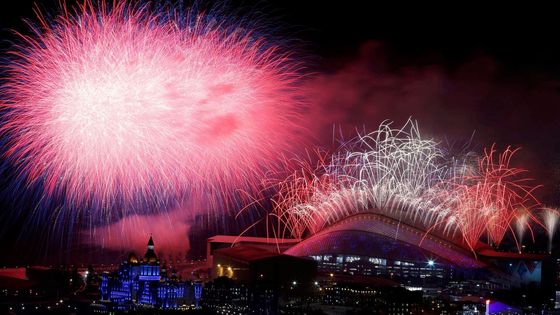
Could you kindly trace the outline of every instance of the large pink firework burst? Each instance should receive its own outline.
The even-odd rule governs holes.
[[[159,200],[163,197],[176,197],[187,190],[190,197],[209,198],[216,207],[223,207],[228,193],[238,190],[254,191],[256,178],[274,167],[279,155],[292,149],[301,139],[302,130],[299,118],[302,104],[300,92],[295,84],[298,79],[298,64],[276,47],[266,44],[257,35],[227,23],[221,23],[194,12],[181,17],[178,12],[153,12],[149,6],[132,6],[122,2],[108,6],[105,2],[94,5],[87,1],[73,11],[66,10],[51,23],[43,19],[32,35],[22,37],[24,42],[13,51],[14,60],[8,67],[7,83],[4,87],[7,97],[1,104],[5,114],[1,132],[8,138],[6,154],[28,183],[40,183],[48,196],[59,195],[76,207],[93,202],[109,206],[119,199],[126,205],[133,201]]]

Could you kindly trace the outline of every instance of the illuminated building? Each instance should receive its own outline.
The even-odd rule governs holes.
[[[310,257],[317,261],[319,272],[351,275],[356,276],[372,276],[393,279],[404,285],[423,287],[442,287],[454,279],[489,279],[501,288],[505,289],[530,283],[541,284],[541,262],[545,256],[536,254],[499,252],[482,243],[476,257],[458,241],[450,237],[445,238],[435,233],[428,233],[413,225],[380,214],[366,213],[348,217],[314,234],[285,251],[286,254],[301,257]]]
[[[132,252],[126,261],[122,263],[118,270],[112,273],[103,273],[100,288],[102,301],[112,302],[116,310],[127,310],[139,305],[168,309],[173,309],[185,305],[197,304],[201,294],[201,289],[200,285],[180,281],[177,277],[174,271],[168,272],[166,268],[161,266],[154,249],[154,243],[152,237],[150,237],[144,257],[140,261]]]

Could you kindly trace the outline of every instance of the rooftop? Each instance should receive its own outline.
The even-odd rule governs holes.
[[[294,244],[298,243],[302,240],[300,239],[273,238],[257,237],[240,236],[226,235],[216,235],[208,238],[208,242],[229,243],[242,243],[246,242],[268,244]]]
[[[232,258],[238,260],[249,262],[263,259],[278,256],[283,256],[281,254],[264,249],[258,247],[242,245],[233,247],[219,249],[214,252],[214,255],[218,255],[227,256]]]

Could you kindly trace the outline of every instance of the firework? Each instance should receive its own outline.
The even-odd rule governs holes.
[[[342,167],[346,175],[355,179],[353,187],[364,191],[367,196],[367,206],[371,208],[384,209],[391,211],[399,211],[401,215],[417,220],[428,222],[433,220],[434,211],[429,211],[435,206],[431,204],[427,194],[449,176],[450,169],[444,158],[444,153],[439,147],[437,141],[422,138],[417,123],[410,120],[400,129],[394,129],[389,122],[382,123],[377,131],[359,137],[357,141],[346,155]]]
[[[498,154],[494,146],[489,149],[485,149],[482,157],[478,158],[478,169],[473,173],[464,173],[453,179],[455,187],[451,191],[447,202],[452,214],[447,220],[449,224],[456,225],[468,247],[474,251],[480,238],[486,232],[490,243],[499,246],[507,231],[513,231],[512,224],[519,208],[525,209],[530,217],[531,210],[538,206],[540,202],[531,194],[538,187],[530,184],[530,179],[524,176],[527,171],[523,169],[510,167],[511,159],[517,151],[508,147],[503,152]]]
[[[411,220],[425,224],[435,221],[446,211],[431,203],[429,196],[437,196],[432,190],[447,177],[450,169],[444,163],[444,155],[435,141],[423,139],[415,122],[410,120],[400,129],[393,129],[390,122],[383,122],[377,131],[359,137],[343,146],[338,153],[332,155],[330,159],[320,159],[321,163],[316,167],[306,166],[295,172],[287,179],[280,184],[279,192],[275,199],[274,215],[279,217],[293,236],[300,238],[305,231],[314,232],[349,215],[366,211],[380,212],[403,219]]]
[[[543,212],[542,213],[544,225],[546,229],[549,243],[548,244],[548,249],[550,253],[552,249],[552,245],[555,233],[560,217],[560,215],[557,209],[549,208],[542,208]]]
[[[283,225],[281,232],[282,238],[287,234],[293,237],[300,238],[308,231],[314,233],[319,231],[327,225],[364,208],[367,204],[367,198],[364,191],[352,188],[335,175],[329,174],[317,175],[304,169],[293,173],[289,178],[281,183],[273,205],[275,205],[273,214]]]
[[[519,246],[518,248],[520,252],[522,246],[524,237],[529,223],[530,215],[526,210],[522,210],[524,211],[520,211],[516,217],[515,222],[515,231]]]
[[[400,129],[392,129],[389,122],[382,123],[377,131],[361,136],[345,145],[329,159],[321,158],[318,166],[312,167],[307,164],[280,184],[279,192],[274,200],[275,206],[273,213],[284,225],[284,229],[299,239],[307,232],[314,233],[328,225],[350,215],[363,212],[379,213],[423,228],[428,233],[451,235],[459,234],[465,246],[475,253],[483,236],[492,244],[499,246],[508,231],[520,230],[529,227],[529,222],[539,221],[531,212],[540,203],[533,195],[535,187],[525,175],[527,170],[511,167],[510,162],[516,151],[509,148],[498,154],[494,147],[484,151],[484,155],[480,157],[449,158],[436,141],[422,138],[416,123],[409,121]],[[524,215],[519,215],[519,209],[524,209]]]
[[[242,29],[246,25],[224,22],[228,17],[169,9],[159,12],[148,6],[134,6],[124,3],[108,5],[103,1],[97,4],[87,1],[73,11],[67,9],[51,22],[43,19],[30,36],[21,35],[22,43],[14,50],[3,91],[7,95],[1,104],[4,113],[1,131],[7,141],[5,154],[27,185],[40,187],[47,197],[62,197],[71,209],[96,204],[111,212],[115,207],[151,203],[178,197],[188,191],[188,198],[209,198],[209,208],[227,208],[232,193],[238,190],[255,191],[254,183],[265,171],[276,168],[277,157],[293,148],[300,138],[301,93],[296,86],[298,64],[279,48],[267,43],[258,33]]]

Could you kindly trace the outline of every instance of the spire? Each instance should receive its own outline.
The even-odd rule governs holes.
[[[147,262],[157,262],[157,257],[155,253],[154,248],[155,248],[152,236],[151,235],[147,245],[147,250],[144,256],[144,261]]]
[[[154,247],[154,244],[153,239],[151,234],[147,245],[148,247],[148,249],[152,249],[153,251]]]

